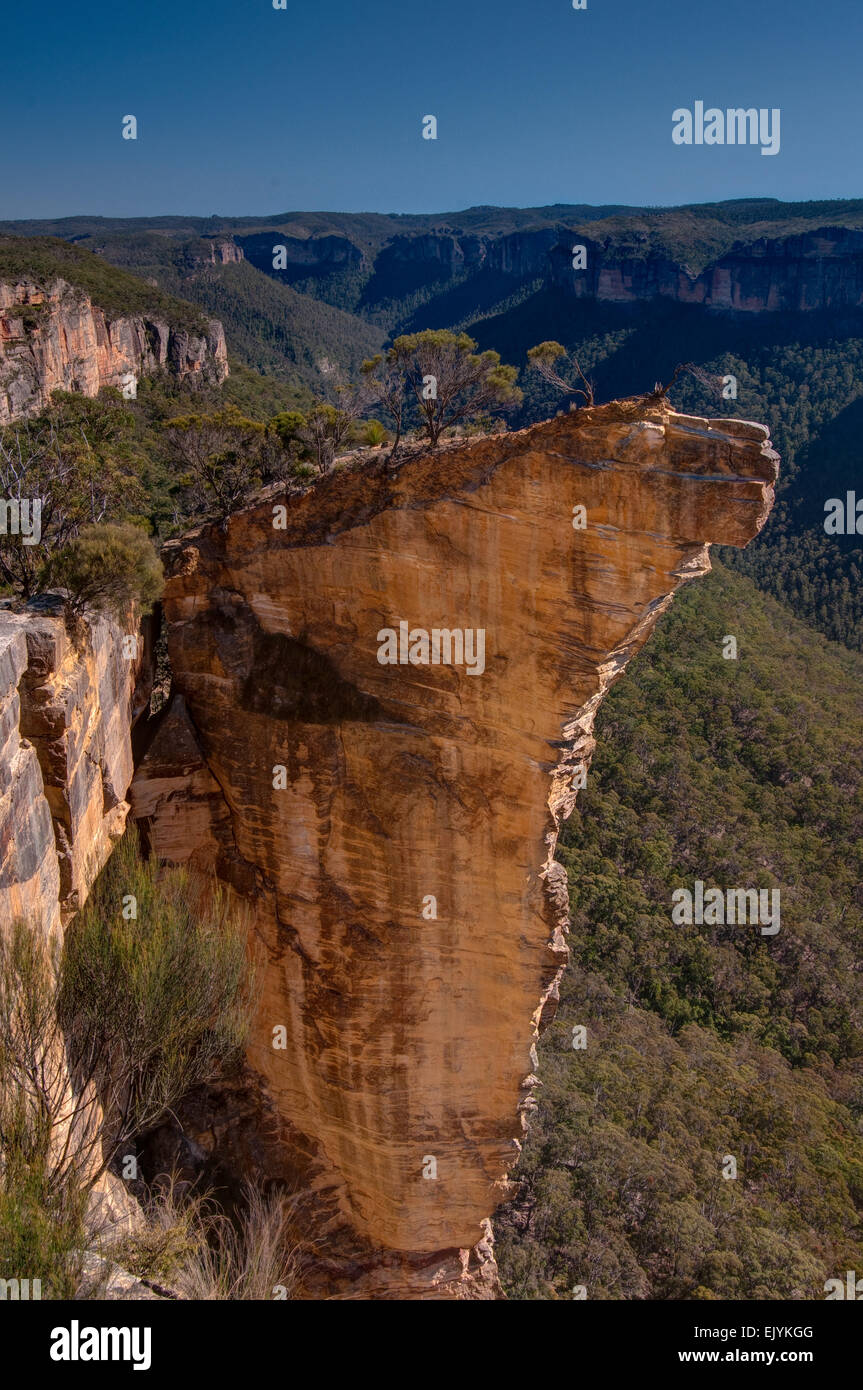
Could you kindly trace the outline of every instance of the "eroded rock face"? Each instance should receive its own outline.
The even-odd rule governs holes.
[[[94,397],[103,386],[114,386],[134,396],[139,376],[165,366],[180,378],[204,375],[220,383],[228,374],[227,352],[221,322],[210,320],[206,335],[196,335],[163,322],[135,316],[110,318],[81,291],[58,279],[47,292],[36,284],[22,279],[13,284],[0,283],[0,426],[44,407],[54,390],[78,391]]]
[[[695,275],[684,265],[655,250],[646,255],[620,247],[608,249],[583,235],[576,239],[587,248],[587,270],[573,275],[569,243],[556,245],[549,253],[552,281],[561,293],[608,302],[633,303],[660,298],[716,310],[752,313],[775,312],[806,312],[840,308],[859,308],[863,302],[863,232],[843,227],[825,227],[792,236],[764,237],[750,243],[738,244]]]
[[[125,656],[121,629],[105,618],[92,618],[82,630],[78,646],[72,641],[62,619],[32,608],[20,613],[0,611],[0,924],[22,918],[51,932],[65,923],[82,904],[125,826],[128,807],[126,796],[133,772],[131,729],[149,699],[146,645],[141,641],[133,658]]]
[[[298,499],[268,498],[169,547],[165,607],[175,684],[180,696],[137,775],[132,800],[161,856],[211,864],[255,903],[257,934],[266,946],[263,996],[249,1058],[270,1105],[268,1169],[301,1184],[325,1231],[318,1289],[353,1298],[493,1296],[493,1263],[482,1225],[503,1198],[534,1083],[534,1039],[553,1011],[566,950],[567,896],[564,872],[553,860],[559,823],[572,809],[578,777],[591,761],[593,720],[604,693],[647,637],[680,583],[709,569],[709,542],[743,545],[757,533],[770,510],[777,460],[760,425],[688,418],[657,406],[601,407],[408,462],[393,477],[383,465],[335,474]],[[484,664],[381,664],[382,633],[405,622],[422,658],[419,630],[484,633]],[[274,505],[287,506],[284,530],[274,527]]]
[[[755,313],[855,309],[863,305],[863,230],[827,224],[791,234],[766,235],[751,241],[744,239],[696,269],[661,246],[651,246],[645,227],[626,226],[626,217],[616,234],[591,235],[591,221],[560,222],[555,226],[525,227],[502,235],[489,232],[479,234],[443,228],[396,232],[387,227],[383,246],[365,242],[357,227],[358,246],[345,234],[292,237],[276,231],[234,237],[254,266],[272,276],[273,244],[285,245],[287,266],[277,274],[295,280],[329,271],[340,264],[371,267],[377,295],[389,284],[399,293],[405,282],[429,287],[467,270],[480,269],[520,281],[539,279],[554,287],[554,295],[624,304],[651,302],[657,298],[713,310]],[[573,247],[582,244],[587,252],[585,269],[573,273]]]

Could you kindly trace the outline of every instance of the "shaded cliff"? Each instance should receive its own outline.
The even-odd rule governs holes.
[[[646,301],[660,296],[683,304],[699,304],[708,308],[744,312],[806,312],[818,310],[853,309],[863,307],[863,230],[827,226],[792,236],[766,237],[733,246],[727,253],[710,262],[698,273],[647,243],[616,244],[611,238],[601,243],[584,236],[579,240],[587,249],[587,270],[573,272],[570,244],[550,248],[553,283],[579,297],[619,303]]]
[[[122,631],[105,618],[90,618],[74,644],[61,617],[51,615],[50,604],[43,600],[20,612],[0,611],[0,922],[7,924],[20,917],[51,931],[65,923],[83,903],[92,884],[124,828],[129,807],[126,798],[133,771],[131,729],[148,704],[150,683],[150,658],[143,640],[132,658],[125,655]]]
[[[613,405],[558,417],[538,427],[413,459],[392,476],[383,465],[336,473],[300,497],[267,496],[219,525],[206,526],[167,547],[166,615],[176,694],[135,777],[131,803],[154,850],[166,859],[210,865],[252,900],[268,963],[250,1063],[261,1080],[261,1113],[243,1118],[268,1173],[289,1180],[314,1232],[306,1287],[344,1297],[479,1297],[493,1295],[496,1281],[485,1221],[504,1196],[535,1081],[533,1042],[554,1011],[558,977],[566,959],[567,891],[554,845],[591,758],[593,720],[603,695],[644,641],[680,583],[707,570],[710,542],[744,545],[769,514],[777,462],[763,427],[736,420],[707,422],[654,405]]]
[[[735,238],[717,233],[714,229],[686,227],[687,236],[645,219],[616,218],[605,221],[527,227],[504,235],[445,229],[395,234],[381,248],[354,243],[349,236],[320,235],[299,239],[276,232],[235,237],[249,261],[272,278],[301,283],[311,294],[337,270],[352,266],[364,284],[357,311],[379,311],[397,301],[449,292],[464,281],[493,285],[502,300],[520,284],[539,281],[573,297],[612,303],[638,303],[660,298],[710,309],[746,312],[790,312],[863,307],[863,228],[828,223]],[[286,248],[285,270],[273,271],[273,239]],[[573,250],[578,244],[586,249],[586,265],[573,269]],[[477,308],[466,298],[463,311]]]

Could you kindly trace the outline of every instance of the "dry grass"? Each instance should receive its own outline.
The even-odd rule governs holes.
[[[232,1221],[208,1194],[196,1194],[170,1178],[152,1192],[144,1204],[147,1225],[133,1236],[125,1239],[111,1253],[113,1259],[140,1278],[167,1285],[180,1298],[196,1301],[259,1301],[290,1298],[296,1283],[299,1251],[291,1236],[284,1199],[277,1193],[266,1195],[249,1183],[244,1189],[242,1207]]]

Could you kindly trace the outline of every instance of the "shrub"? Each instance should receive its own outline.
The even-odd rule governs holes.
[[[51,558],[85,527],[107,521],[136,521],[146,503],[146,494],[137,475],[131,453],[132,414],[116,390],[105,389],[97,399],[54,391],[50,404],[37,414],[0,430],[0,494],[17,505],[26,504],[26,531],[16,525],[0,536],[0,578],[15,591],[28,598],[42,586]]]
[[[76,1074],[94,1079],[105,1109],[102,1137],[111,1155],[136,1135],[152,1127],[193,1087],[209,1080],[240,1058],[250,1022],[252,969],[247,958],[245,924],[216,882],[194,877],[180,867],[164,871],[141,858],[134,829],[119,844],[86,907],[67,932],[60,964],[58,1015]]]
[[[361,432],[361,438],[363,443],[368,446],[376,447],[384,443],[387,439],[388,435],[387,431],[380,421],[373,419],[364,423]]]
[[[133,832],[120,843],[85,907],[61,943],[22,921],[0,928],[0,1273],[8,1278],[43,1277],[50,1285],[42,1297],[67,1298],[76,1286],[84,1240],[84,1218],[89,1192],[105,1168],[141,1133],[159,1123],[193,1086],[212,1080],[240,1057],[251,1018],[254,971],[247,958],[246,925],[217,886],[177,868],[160,873],[155,865],[142,862]]]
[[[210,414],[196,414],[170,419],[164,423],[170,448],[177,463],[186,471],[182,479],[190,505],[197,510],[214,508],[222,519],[239,505],[250,491],[259,487],[270,464],[269,436],[265,426],[244,416],[236,406],[228,405]]]
[[[161,594],[163,583],[163,567],[150,539],[142,529],[130,524],[117,525],[104,524],[86,527],[51,558],[48,567],[48,583],[53,587],[67,590],[69,608],[79,616],[89,607],[121,619],[133,604],[143,613],[148,613]]]

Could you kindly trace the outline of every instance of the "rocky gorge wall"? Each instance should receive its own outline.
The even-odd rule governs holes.
[[[140,376],[165,366],[179,378],[205,375],[220,383],[229,374],[223,326],[216,320],[208,320],[207,331],[199,335],[156,318],[133,316],[110,317],[82,291],[58,279],[47,289],[26,279],[0,284],[0,426],[41,408],[49,401],[52,391],[59,389],[95,396],[103,386],[114,386],[133,396]]]
[[[225,1114],[200,1114],[194,1138],[206,1149],[285,1180],[308,1224],[307,1294],[355,1298],[492,1297],[497,1289],[487,1219],[503,1198],[536,1081],[534,1043],[554,1011],[559,973],[566,961],[567,887],[554,855],[559,824],[570,812],[593,753],[593,721],[604,694],[645,641],[679,584],[709,570],[709,543],[743,545],[760,531],[772,502],[777,459],[760,424],[684,417],[655,402],[613,405],[565,414],[536,427],[410,459],[393,472],[384,463],[337,471],[300,496],[265,495],[221,524],[206,525],[167,546],[164,606],[175,690],[131,787],[132,809],[152,850],[166,860],[213,868],[254,906],[254,932],[264,951],[261,1000],[249,1057],[260,1095],[243,1101],[242,1134]]]
[[[568,297],[624,304],[663,299],[713,310],[747,312],[800,312],[863,306],[863,230],[829,225],[798,233],[769,235],[733,244],[728,251],[695,268],[650,243],[646,231],[622,231],[617,238],[591,236],[589,228],[562,225],[523,229],[502,235],[437,231],[395,235],[380,250],[365,252],[346,236],[321,235],[300,239],[276,231],[233,238],[252,265],[276,278],[300,279],[342,267],[365,267],[382,296],[386,285],[396,294],[482,270],[521,282],[538,279]],[[272,251],[276,242],[285,247],[286,271],[273,272]],[[587,260],[583,269],[573,270],[573,247],[584,246]]]
[[[581,235],[550,251],[553,284],[578,298],[617,303],[632,303],[660,298],[711,309],[749,313],[857,309],[863,306],[863,233],[854,229],[825,227],[817,231],[788,236],[764,237],[748,244],[736,246],[695,275],[665,254],[627,254],[619,248],[610,251]],[[581,243],[587,248],[587,268],[575,273],[571,263],[571,244]]]
[[[0,925],[22,918],[50,933],[64,925],[85,900],[91,886],[124,829],[129,806],[126,796],[133,774],[131,728],[149,704],[150,658],[145,640],[137,643],[134,656],[127,656],[120,627],[105,618],[90,618],[74,642],[61,618],[44,602],[31,604],[22,611],[0,610]]]

